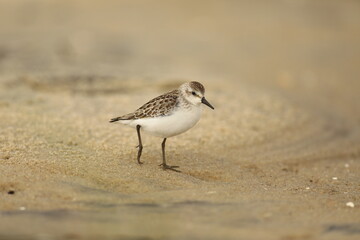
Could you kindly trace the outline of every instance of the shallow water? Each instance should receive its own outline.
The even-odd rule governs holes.
[[[77,211],[59,210],[45,211],[3,212],[2,217],[7,219],[7,230],[2,232],[1,239],[29,239],[29,235],[36,239],[77,239],[81,238],[92,239],[181,239],[185,238],[194,239],[204,238],[211,239],[217,239],[222,237],[231,238],[236,238],[240,236],[246,236],[250,239],[260,239],[264,238],[275,239],[275,235],[280,235],[286,238],[298,237],[303,238],[327,238],[332,236],[341,238],[356,237],[360,231],[360,225],[356,223],[345,224],[329,223],[314,227],[309,224],[287,223],[283,221],[274,223],[271,219],[272,215],[265,210],[280,204],[274,201],[260,201],[225,204],[216,204],[205,202],[193,202],[180,202],[173,204],[128,204],[115,207],[102,207],[92,211]],[[16,235],[19,225],[26,225],[31,222],[31,228]],[[278,223],[286,224],[286,229],[278,229]],[[287,204],[295,204],[288,200]],[[274,236],[269,237],[270,231]]]

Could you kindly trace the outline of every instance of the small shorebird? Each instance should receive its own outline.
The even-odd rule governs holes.
[[[213,109],[215,108],[204,98],[205,88],[201,83],[193,81],[193,82],[184,83],[177,89],[159,96],[151,100],[135,111],[135,112],[111,119],[110,122],[117,122],[136,128],[139,142],[137,160],[139,164],[143,164],[140,160],[143,148],[140,130],[142,130],[146,133],[163,138],[162,147],[162,152],[163,162],[158,166],[162,166],[165,171],[167,169],[179,172],[176,168],[180,166],[170,166],[166,164],[165,151],[165,145],[167,138],[183,133],[193,127],[199,120],[201,116],[201,105],[202,103]]]

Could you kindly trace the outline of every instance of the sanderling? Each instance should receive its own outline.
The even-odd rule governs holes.
[[[162,166],[165,171],[167,169],[179,172],[176,168],[180,166],[170,166],[166,164],[165,153],[165,145],[167,138],[175,136],[188,130],[194,126],[199,120],[201,116],[201,103],[202,103],[213,109],[215,108],[204,98],[205,88],[201,83],[193,81],[193,82],[184,83],[177,89],[159,96],[151,100],[135,111],[135,112],[111,119],[110,122],[117,122],[136,128],[139,142],[137,160],[139,164],[143,164],[140,160],[143,147],[141,137],[141,130],[149,134],[163,138],[162,145],[162,152],[163,162],[158,166]]]

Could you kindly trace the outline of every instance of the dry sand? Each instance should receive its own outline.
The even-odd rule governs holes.
[[[360,85],[360,4],[356,1],[196,1],[72,1],[4,1],[0,6],[0,239],[287,239],[360,239],[360,118],[359,93]],[[108,123],[109,118],[135,110],[146,101],[187,81],[198,80],[205,85],[207,98],[215,107],[215,112],[205,107],[202,119],[191,131],[167,140],[168,163],[181,166],[182,173],[163,171],[158,166],[161,161],[161,139],[144,135],[143,166],[136,165],[137,134],[133,129]],[[354,203],[354,207],[345,205],[349,202]]]

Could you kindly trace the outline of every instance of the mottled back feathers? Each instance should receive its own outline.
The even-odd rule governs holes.
[[[155,98],[151,100],[142,106],[134,112],[115,118],[111,119],[110,122],[115,122],[121,120],[132,120],[146,118],[150,118],[169,115],[174,109],[174,108],[178,103],[179,94],[180,94],[179,90],[173,90],[173,91],[166,93]]]

